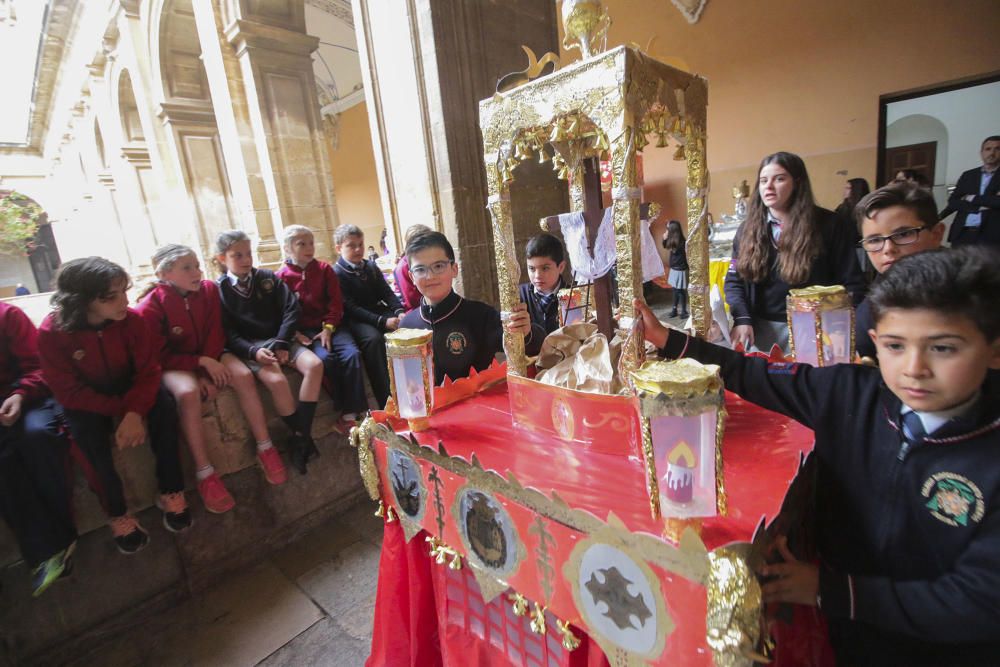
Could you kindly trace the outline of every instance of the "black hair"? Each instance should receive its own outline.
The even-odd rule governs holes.
[[[230,248],[238,243],[251,240],[249,236],[241,230],[234,229],[221,232],[216,238],[215,251],[216,251],[215,260],[217,267],[222,274],[227,274],[227,269],[225,263],[219,260],[218,256],[226,254]]]
[[[557,265],[565,261],[565,250],[563,244],[560,239],[549,233],[543,233],[531,238],[526,245],[526,259],[540,257],[550,258]]]
[[[1000,293],[1000,251],[984,246],[963,246],[958,248],[930,250],[902,258],[891,266],[874,285],[868,298],[873,318],[876,323],[891,309],[925,309],[970,320],[990,343],[1000,337],[1000,310],[996,306],[996,295]]]
[[[984,139],[981,145],[981,151],[987,142],[1000,142],[1000,135],[991,135]]]
[[[931,184],[926,176],[922,172],[908,168],[897,170],[897,178],[900,174],[904,178],[894,181],[899,182],[903,180],[908,181],[925,188],[930,188]]]
[[[93,256],[65,262],[59,269],[56,278],[56,290],[50,300],[55,311],[57,324],[61,330],[69,332],[88,328],[87,314],[90,304],[95,300],[106,296],[118,281],[125,281],[125,289],[129,288],[129,276],[125,269],[115,263],[101,257]]]
[[[408,261],[418,252],[431,248],[441,248],[446,254],[449,260],[454,261],[455,257],[454,251],[452,246],[445,235],[436,231],[428,231],[413,235],[409,240],[404,251]]]
[[[854,213],[859,232],[861,232],[863,221],[878,211],[895,206],[901,206],[911,210],[921,222],[924,228],[931,228],[939,223],[937,204],[930,190],[909,181],[893,182],[870,193],[860,200],[855,208]]]

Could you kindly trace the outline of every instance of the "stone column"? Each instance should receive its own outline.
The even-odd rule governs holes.
[[[444,232],[455,247],[461,270],[457,287],[466,297],[497,303],[497,285],[490,218],[486,208],[486,184],[478,122],[478,102],[494,93],[498,78],[528,66],[521,44],[531,47],[538,57],[549,51],[559,53],[555,2],[535,0],[510,0],[501,4],[464,0],[352,0],[379,182],[390,240],[399,248],[406,228],[419,222]],[[522,260],[524,242],[539,231],[539,218],[569,210],[565,182],[559,181],[549,166],[522,165],[510,190],[515,242]]]
[[[318,38],[306,35],[303,0],[283,0],[266,3],[251,3],[226,0],[221,5],[210,0],[194,0],[193,4],[209,82],[235,197],[242,212],[251,211],[260,237],[258,252],[261,265],[279,264],[281,228],[298,223],[314,230],[318,257],[333,257],[331,233],[337,222],[331,173],[310,54],[318,47]]]

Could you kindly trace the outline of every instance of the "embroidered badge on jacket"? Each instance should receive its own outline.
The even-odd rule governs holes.
[[[449,352],[454,355],[461,355],[467,349],[467,341],[465,336],[459,332],[451,332],[446,339],[446,346]]]
[[[86,355],[86,351],[82,349],[78,349],[73,352],[72,358],[77,361],[82,360]]]
[[[182,327],[180,326],[176,326],[172,327],[171,332],[174,336],[179,336],[183,335],[184,331]]]
[[[260,284],[263,291],[267,292],[271,292],[274,288],[274,282],[272,279],[268,278],[263,280]]]
[[[939,472],[927,479],[922,488],[922,495],[929,499],[925,506],[929,509],[933,517],[951,526],[967,526],[969,522],[978,523],[983,518],[985,507],[983,496],[978,486],[965,477],[954,473],[946,472]]]

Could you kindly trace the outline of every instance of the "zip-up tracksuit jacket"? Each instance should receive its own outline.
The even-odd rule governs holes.
[[[878,368],[847,364],[821,368],[755,359],[672,331],[661,354],[670,359],[684,355],[720,367],[726,388],[763,407],[787,415],[813,429],[820,466],[818,490],[820,570],[820,607],[829,620],[831,640],[840,663],[866,665],[936,665],[997,664],[1000,658],[1000,395],[988,379],[979,400],[966,416],[952,419],[912,447],[901,435],[901,401],[883,384]]]
[[[161,338],[162,348],[160,355],[161,365],[164,370],[198,371],[199,357],[204,356],[217,360],[221,357],[225,343],[225,337],[222,327],[221,305],[218,288],[213,281],[201,281],[199,289],[183,295],[172,285],[162,282],[146,295],[137,306],[137,310],[151,330]]]

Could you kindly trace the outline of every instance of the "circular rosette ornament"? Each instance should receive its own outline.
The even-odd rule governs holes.
[[[504,580],[516,571],[526,552],[511,516],[498,499],[489,492],[467,485],[458,492],[453,507],[453,515],[457,523],[468,561],[477,568],[497,579]]]
[[[606,655],[620,657],[615,664],[641,664],[660,655],[664,649],[666,635],[673,630],[674,625],[666,610],[659,581],[646,561],[609,535],[611,543],[605,542],[600,534],[595,534],[575,547],[563,570],[583,623],[588,628],[588,634],[600,644]]]
[[[387,450],[387,480],[408,541],[419,530],[426,511],[427,489],[420,466],[408,453],[390,446]]]

